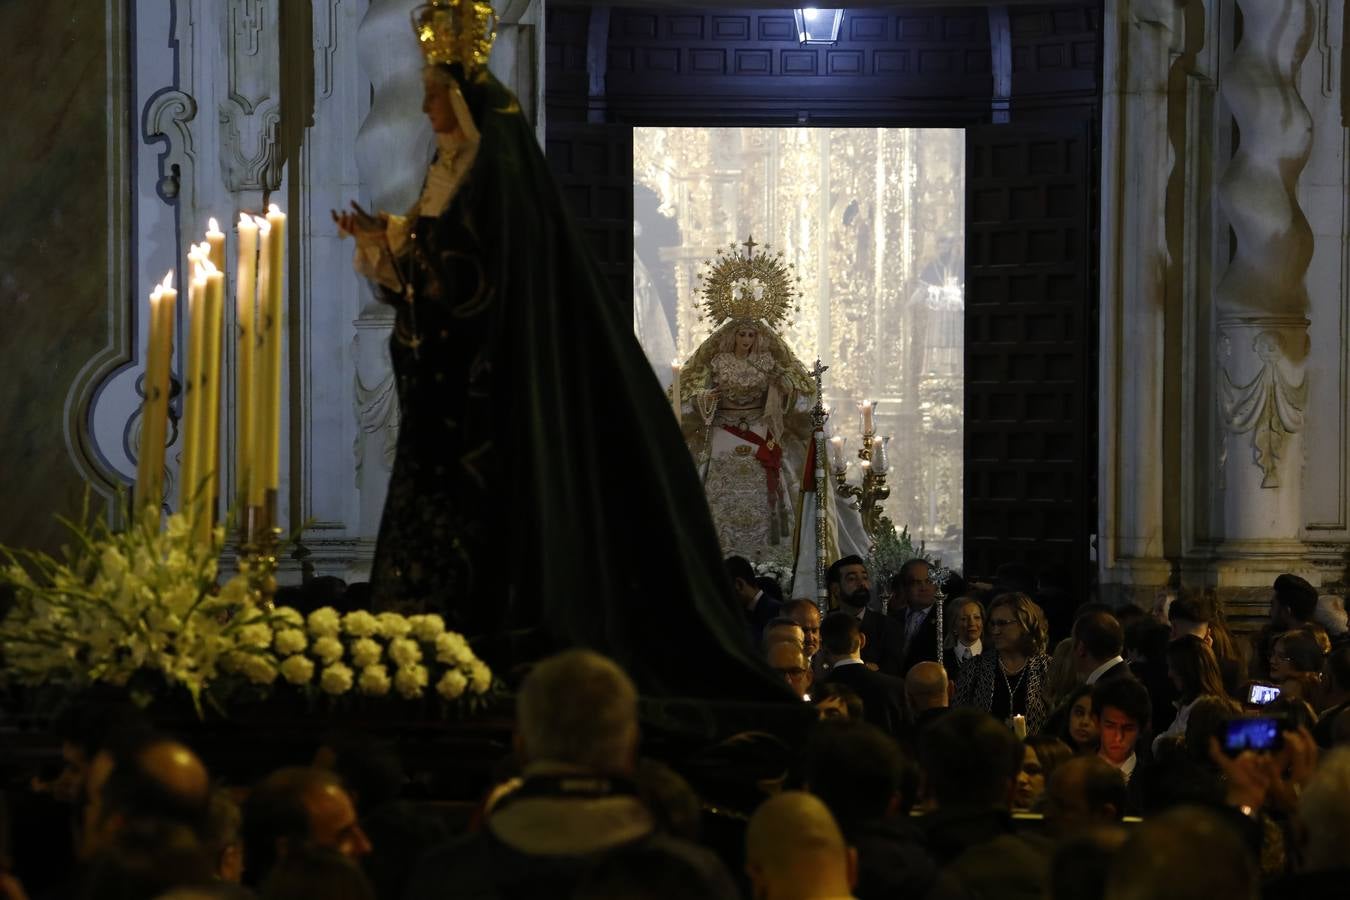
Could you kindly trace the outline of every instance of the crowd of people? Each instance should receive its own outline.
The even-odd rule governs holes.
[[[0,898],[304,898],[416,900],[435,898],[765,898],[971,898],[1336,897],[1350,870],[1350,642],[1319,623],[1317,591],[1292,575],[1274,583],[1270,624],[1251,637],[1250,660],[1211,598],[1185,595],[1152,611],[1038,602],[1034,583],[948,584],[942,598],[926,561],[907,562],[880,605],[864,560],[849,556],[830,566],[828,613],[810,599],[788,599],[741,558],[726,561],[747,631],[811,725],[799,744],[773,733],[739,733],[676,760],[645,757],[637,691],[627,673],[603,655],[575,648],[537,663],[514,690],[514,749],[464,822],[408,795],[396,747],[368,735],[327,735],[307,765],[283,765],[252,783],[230,783],[182,739],[155,730],[134,705],[104,695],[75,704],[51,723],[65,763],[58,776],[8,784],[0,814]]]

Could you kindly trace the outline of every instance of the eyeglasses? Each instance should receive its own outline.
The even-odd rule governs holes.
[[[996,629],[1020,624],[1017,620],[1009,619],[990,619],[989,621],[990,627]]]

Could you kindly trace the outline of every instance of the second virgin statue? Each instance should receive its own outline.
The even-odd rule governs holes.
[[[685,365],[679,387],[682,429],[694,455],[724,555],[741,555],[755,562],[794,567],[801,477],[813,428],[810,413],[814,400],[814,381],[774,328],[785,320],[800,296],[780,254],[756,253],[753,239],[746,242],[746,253],[720,252],[700,288],[701,307],[716,327]]]

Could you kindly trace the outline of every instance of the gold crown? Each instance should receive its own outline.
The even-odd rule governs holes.
[[[781,250],[774,254],[754,251],[758,245],[752,237],[743,243],[745,254],[738,253],[735,242],[718,251],[715,259],[705,260],[706,275],[700,271],[697,306],[701,309],[700,320],[706,315],[716,326],[729,319],[760,320],[775,328],[794,310],[799,311],[802,294],[799,285],[800,280]]]
[[[437,0],[417,7],[412,13],[412,22],[423,56],[428,64],[460,64],[468,74],[486,66],[496,34],[497,18],[490,2],[486,0]]]

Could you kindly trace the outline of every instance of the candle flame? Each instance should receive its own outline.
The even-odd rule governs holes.
[[[271,204],[269,204],[268,211],[268,216],[277,215],[282,215],[278,205],[274,203]]]
[[[239,218],[239,228],[254,227],[254,224],[252,219],[247,213],[241,212]]]
[[[219,227],[216,218],[212,217],[208,221],[208,234],[219,234]]]
[[[254,221],[259,230],[261,236],[267,236],[270,232],[271,225],[266,218],[255,216]]]
[[[220,275],[219,271],[209,258],[204,257],[200,261],[199,266],[203,279],[213,275]]]
[[[166,274],[163,280],[160,284],[160,289],[164,291],[168,291],[173,289],[173,277],[174,273],[171,268]]]

